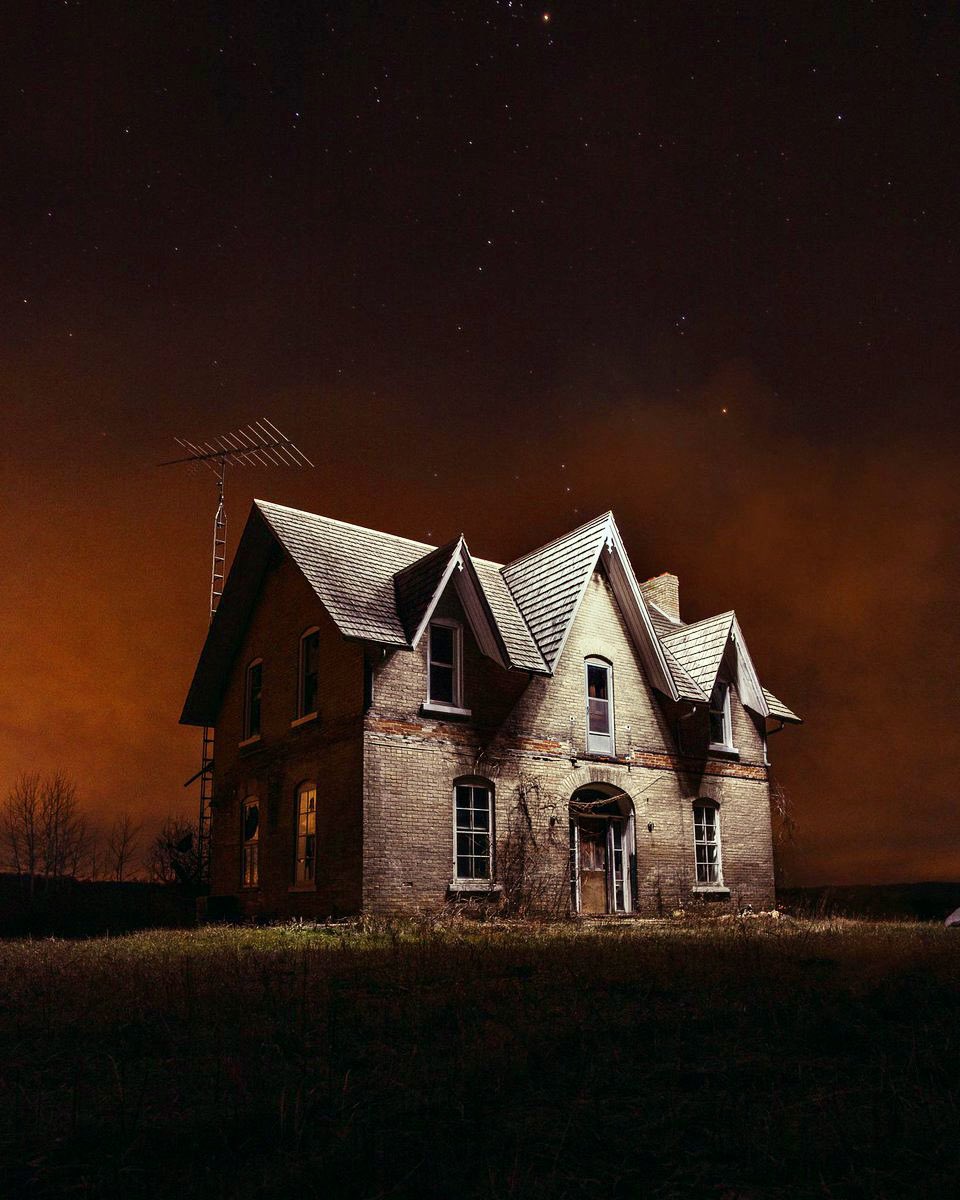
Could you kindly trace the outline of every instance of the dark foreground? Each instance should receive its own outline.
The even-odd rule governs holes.
[[[960,932],[921,926],[754,920],[709,925],[656,923],[521,930],[468,925],[438,929],[425,924],[363,929],[161,932],[110,940],[0,944],[0,1197],[288,1197],[703,1197],[714,1200],[808,1197],[941,1197],[955,1196],[960,1165]]]

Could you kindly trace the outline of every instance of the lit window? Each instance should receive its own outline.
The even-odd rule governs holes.
[[[309,884],[315,882],[316,858],[316,785],[312,783],[304,783],[297,790],[297,827],[295,878],[296,884]]]
[[[245,688],[243,733],[244,739],[251,738],[259,735],[261,730],[262,675],[263,671],[263,664],[261,659],[256,659],[247,666]]]
[[[299,671],[298,718],[315,714],[317,710],[318,685],[319,632],[316,628],[305,631],[300,640]]]
[[[721,884],[719,828],[717,807],[711,803],[696,803],[694,808],[695,857],[696,861],[696,883],[702,886],[717,885]]]
[[[712,748],[733,749],[731,721],[730,692],[730,684],[718,680],[715,685],[711,696],[709,717],[710,721],[710,743]]]
[[[259,886],[259,843],[260,821],[259,798],[250,796],[243,802],[242,811],[242,875],[243,887],[252,888]]]
[[[612,693],[612,668],[608,663],[597,660],[586,660],[587,751],[610,755],[614,754],[614,735]]]
[[[457,784],[455,788],[455,872],[457,880],[490,880],[492,876],[492,792],[486,785]]]
[[[462,706],[461,662],[462,658],[462,632],[460,626],[452,622],[439,621],[431,623],[429,630],[428,703],[454,708]]]

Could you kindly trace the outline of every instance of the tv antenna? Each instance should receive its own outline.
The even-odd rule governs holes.
[[[186,454],[159,464],[163,466],[187,464],[197,470],[202,464],[213,472],[217,483],[217,505],[214,517],[209,602],[209,621],[213,622],[223,591],[225,574],[226,544],[225,480],[227,467],[281,466],[301,468],[314,466],[307,456],[266,417],[210,441],[196,443],[180,438],[174,439]],[[209,862],[209,837],[213,789],[214,729],[206,726],[202,730],[201,768],[184,786],[200,779],[200,788],[197,851],[198,871],[201,881],[207,877]]]

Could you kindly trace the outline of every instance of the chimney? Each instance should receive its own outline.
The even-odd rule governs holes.
[[[645,598],[654,604],[671,619],[680,622],[679,599],[679,581],[676,575],[669,573],[663,573],[641,584],[641,590]]]

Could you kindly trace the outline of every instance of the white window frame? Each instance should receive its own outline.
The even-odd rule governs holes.
[[[294,890],[314,890],[316,886],[317,846],[316,820],[317,816],[317,787],[314,781],[305,781],[298,786],[295,793],[294,848]],[[308,807],[306,812],[303,811],[303,800],[312,793],[313,802],[312,809]],[[306,852],[309,837],[313,839],[313,858],[308,860]],[[306,818],[303,829],[300,823]]]
[[[731,694],[733,686],[727,681],[717,681],[711,694],[708,712],[708,718],[711,723],[709,749],[731,753],[737,753],[737,748],[733,745],[732,734]],[[718,742],[712,739],[712,722],[715,714],[720,714],[723,726],[723,740]],[[723,706],[721,710],[713,707],[715,694],[717,687],[722,687],[724,691]]]
[[[723,878],[721,823],[720,807],[710,799],[701,798],[694,801],[693,807],[694,855],[694,890],[725,890]],[[713,844],[716,849],[716,861],[715,865],[716,879],[700,880],[700,865],[697,854],[698,846]],[[710,810],[714,813],[714,837],[713,842],[698,837],[697,828],[698,824],[705,826],[706,822],[696,820],[699,809]],[[708,875],[711,864],[705,863]]]
[[[317,651],[317,693],[313,709],[307,710],[304,703],[304,690],[306,674],[305,668],[306,648],[307,639],[315,634],[319,635],[319,626],[312,626],[302,633],[299,641],[296,722],[311,720],[317,716],[319,691],[319,637]]]
[[[241,807],[241,887],[246,890],[257,889],[260,885],[259,865],[260,853],[260,832],[262,816],[260,799],[258,795],[249,795],[243,801]],[[248,839],[246,835],[247,814],[249,809],[255,805],[258,811],[257,829],[253,837]]]
[[[601,754],[611,757],[616,757],[616,744],[614,702],[614,675],[613,664],[607,659],[595,655],[584,659],[584,692],[586,731],[586,753]],[[603,669],[607,677],[607,707],[609,732],[605,734],[592,733],[590,729],[590,709],[589,676],[591,667]]]
[[[436,618],[431,620],[428,629],[427,652],[426,689],[425,709],[462,715],[470,715],[468,710],[463,707],[463,628],[460,622],[447,618]],[[440,664],[453,667],[453,701],[438,700],[431,696],[431,666],[433,659],[433,629],[438,626],[453,630],[453,664]]]
[[[467,778],[454,781],[452,797],[453,855],[452,867],[454,884],[462,888],[493,889],[495,864],[494,858],[495,836],[495,800],[493,784],[483,778]],[[488,850],[487,854],[488,876],[460,875],[458,864],[458,835],[476,833],[476,830],[459,826],[457,794],[459,788],[468,788],[486,793],[488,808],[488,830],[479,832],[486,832],[488,839]],[[473,858],[480,857],[472,854]]]
[[[263,660],[261,656],[248,662],[245,670],[242,731],[243,735],[241,744],[248,744],[259,739],[261,735],[263,715],[262,709],[263,695]],[[258,720],[256,729],[252,729],[252,704],[253,694],[251,684],[251,676],[254,668],[260,666],[260,687],[258,701]]]

